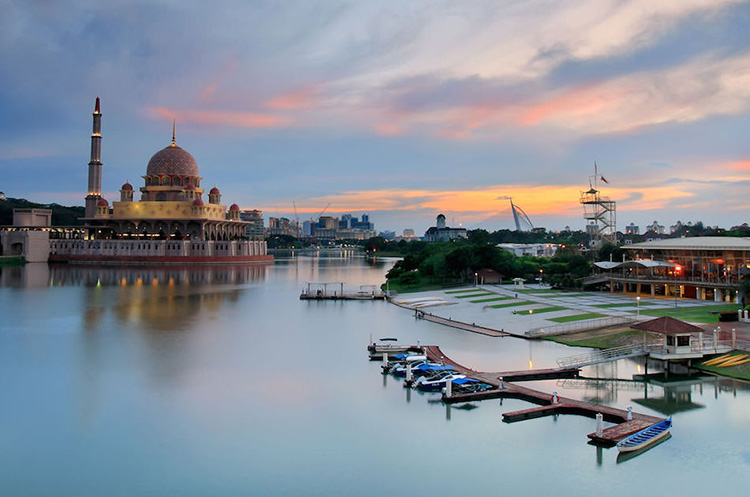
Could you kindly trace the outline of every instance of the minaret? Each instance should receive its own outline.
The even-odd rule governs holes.
[[[93,129],[91,137],[91,156],[89,164],[88,177],[88,193],[85,199],[85,218],[94,218],[96,213],[97,204],[101,196],[102,165],[101,158],[101,121],[100,100],[97,96],[93,116]]]

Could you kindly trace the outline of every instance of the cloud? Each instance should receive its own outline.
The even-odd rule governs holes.
[[[315,95],[316,89],[313,87],[307,87],[291,92],[278,95],[265,102],[264,106],[271,109],[278,110],[297,110],[308,109],[315,101]]]
[[[168,118],[177,120],[181,123],[196,124],[207,126],[253,128],[272,128],[287,127],[295,123],[291,118],[267,114],[248,112],[213,110],[183,109],[170,109],[162,107],[147,107],[147,113],[152,119]]]

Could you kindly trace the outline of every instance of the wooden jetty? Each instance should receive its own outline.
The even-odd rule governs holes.
[[[444,402],[450,404],[501,398],[511,398],[523,400],[537,405],[537,407],[503,414],[503,421],[508,423],[551,415],[562,414],[576,414],[596,419],[597,414],[601,414],[604,421],[616,424],[597,433],[591,433],[587,436],[593,443],[610,446],[614,445],[620,440],[649,426],[663,420],[661,418],[616,408],[559,396],[518,385],[516,382],[543,379],[576,377],[581,369],[575,368],[563,368],[522,371],[492,372],[478,372],[457,363],[449,358],[436,346],[424,346],[425,352],[429,360],[453,366],[456,371],[469,377],[491,385],[492,389],[481,392],[451,395],[443,398]]]
[[[415,317],[447,326],[489,336],[500,337],[509,336],[511,335],[503,330],[498,330],[473,323],[471,324],[437,316],[430,313],[426,313],[421,310],[415,310]]]
[[[387,295],[374,285],[360,286],[359,290],[354,292],[346,289],[343,282],[327,283],[312,283],[308,282],[300,295],[300,300],[386,300]]]

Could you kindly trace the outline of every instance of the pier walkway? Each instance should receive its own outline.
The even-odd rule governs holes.
[[[556,414],[576,414],[592,418],[601,413],[604,421],[616,424],[605,429],[599,434],[595,432],[587,435],[592,442],[604,445],[613,445],[624,438],[662,420],[661,418],[612,407],[559,396],[554,399],[552,394],[521,386],[516,382],[552,378],[572,378],[577,376],[579,368],[560,368],[541,370],[497,372],[478,372],[457,363],[449,358],[436,346],[425,346],[425,353],[430,360],[453,366],[456,371],[470,378],[476,379],[492,386],[492,389],[481,392],[453,395],[442,399],[449,404],[500,398],[511,398],[523,400],[537,405],[537,407],[503,414],[503,421],[508,423]]]

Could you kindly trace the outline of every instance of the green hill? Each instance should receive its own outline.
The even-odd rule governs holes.
[[[84,215],[84,206],[63,206],[55,203],[47,205],[35,203],[24,199],[7,198],[5,201],[0,200],[0,226],[8,226],[13,224],[13,209],[17,209],[22,208],[26,209],[31,208],[48,209],[52,209],[52,226],[79,226],[84,224],[78,219]]]

